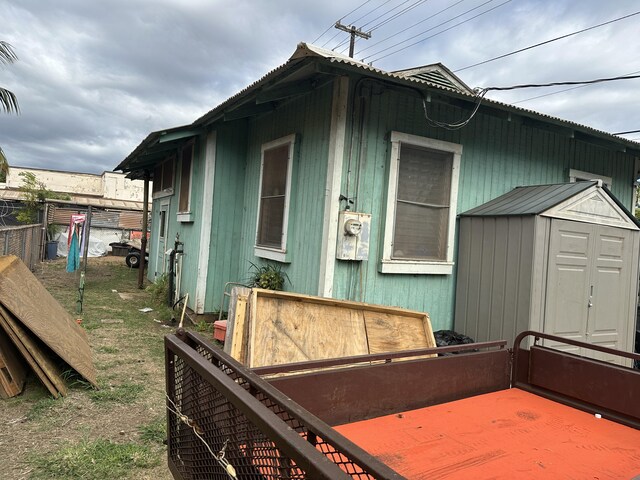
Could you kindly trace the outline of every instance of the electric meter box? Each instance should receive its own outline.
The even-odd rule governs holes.
[[[368,260],[369,246],[371,215],[364,213],[353,212],[347,210],[339,212],[336,258],[340,260],[355,261]]]

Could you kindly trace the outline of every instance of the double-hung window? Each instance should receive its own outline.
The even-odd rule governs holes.
[[[383,257],[380,266],[381,273],[435,274],[450,274],[453,270],[453,249],[460,160],[462,145],[392,131],[391,138],[391,155],[384,236]]]
[[[290,135],[262,145],[261,153],[261,167],[258,212],[255,248],[255,255],[261,257],[283,262],[287,261],[287,238],[288,216],[291,186],[292,164],[295,142],[295,135]]]

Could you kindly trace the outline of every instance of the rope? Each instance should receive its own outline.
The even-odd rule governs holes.
[[[238,480],[235,468],[225,459],[226,448],[229,441],[228,437],[218,454],[215,454],[212,449],[202,436],[205,433],[197,423],[186,415],[182,414],[176,405],[166,393],[166,398],[173,408],[167,405],[166,408],[175,415],[179,420],[192,429],[197,438],[204,444],[211,455],[225,471],[228,477],[234,480]]]

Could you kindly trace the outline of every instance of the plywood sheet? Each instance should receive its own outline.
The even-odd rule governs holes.
[[[364,316],[366,325],[369,347],[369,353],[373,354],[415,349],[436,347],[428,316],[414,317],[364,310]]]
[[[250,367],[254,367],[358,355],[367,354],[366,332],[361,312],[352,308],[293,301],[283,298],[261,297],[257,296],[256,315],[252,316],[251,333]]]
[[[21,393],[24,387],[26,372],[23,358],[2,328],[0,328],[0,398],[8,398],[13,397]]]
[[[37,354],[34,356],[33,352],[37,350],[37,346],[32,345],[27,335],[20,336],[14,331],[10,313],[0,306],[0,327],[8,336],[35,373],[38,378],[52,395],[57,398],[61,393],[51,380],[49,376],[36,358]],[[52,375],[56,370],[55,365],[48,367]],[[23,343],[23,337],[27,344]]]
[[[23,325],[27,329],[88,381],[97,388],[96,373],[86,333],[75,321],[71,316],[51,295],[23,263],[15,256],[0,257],[0,304],[4,305]]]
[[[432,347],[436,346],[428,315],[424,313],[399,308],[297,294],[257,289],[253,288],[244,327],[249,333],[244,342],[243,352],[249,352],[244,363],[252,367],[266,366],[307,361]],[[236,359],[240,357],[231,353]]]

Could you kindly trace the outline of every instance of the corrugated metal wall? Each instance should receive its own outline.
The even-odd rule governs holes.
[[[142,212],[138,211],[110,210],[106,210],[94,207],[92,209],[92,227],[100,227],[113,229],[136,230],[141,230],[142,226]],[[79,213],[87,213],[87,207],[63,207],[55,204],[51,204],[49,209],[48,218],[49,223],[68,226],[70,222],[71,215]]]

